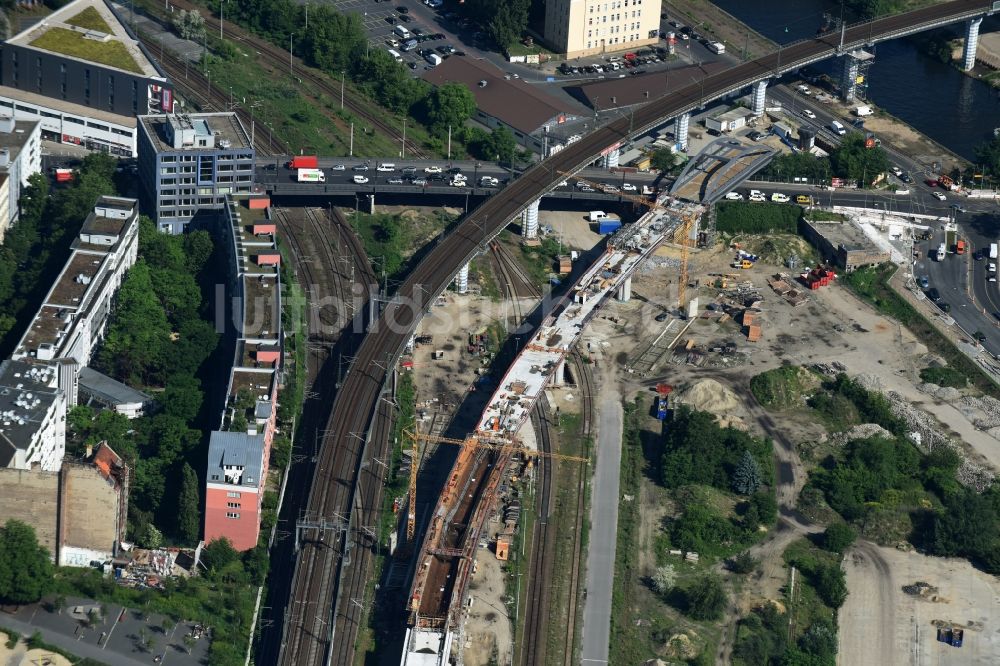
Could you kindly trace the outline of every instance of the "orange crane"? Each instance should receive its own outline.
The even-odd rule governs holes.
[[[407,524],[407,543],[413,544],[415,534],[416,512],[416,477],[419,466],[419,442],[462,446],[469,446],[474,448],[499,452],[510,447],[515,443],[507,439],[489,434],[473,434],[464,439],[456,439],[406,430],[404,434],[412,440],[412,457],[408,493]],[[590,459],[586,457],[544,452],[526,448],[517,443],[513,451],[530,459],[539,458],[578,462],[589,464]]]
[[[684,215],[680,229],[681,233],[680,243],[681,249],[681,260],[678,290],[678,310],[683,314],[686,298],[686,290],[688,281],[689,245],[691,232],[695,220],[693,216],[689,213]],[[644,197],[622,192],[614,192],[618,195],[647,208],[651,211],[664,210],[664,207],[655,201],[651,201]],[[606,191],[606,184],[597,183],[581,176],[565,172],[560,172],[563,176],[571,177],[588,184],[598,191]]]

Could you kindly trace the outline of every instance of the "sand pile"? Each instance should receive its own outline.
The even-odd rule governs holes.
[[[746,430],[746,424],[741,416],[744,412],[742,404],[733,391],[713,379],[703,379],[689,386],[677,396],[677,401],[687,405],[696,410],[710,413],[716,416],[722,426],[730,426]]]

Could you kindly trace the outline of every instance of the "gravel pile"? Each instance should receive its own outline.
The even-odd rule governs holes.
[[[872,423],[855,425],[846,431],[833,434],[829,440],[834,444],[839,445],[843,445],[851,441],[876,437],[886,437],[891,439],[894,435],[880,425]]]
[[[674,258],[662,257],[654,255],[645,260],[640,270],[643,274],[647,274],[657,269],[664,268],[680,268],[680,260]]]
[[[962,394],[959,390],[953,387],[944,387],[931,383],[923,383],[918,386],[919,390],[937,399],[947,402],[952,402],[961,398]]]
[[[1000,401],[988,396],[983,397],[966,397],[962,399],[960,404],[967,409],[974,410],[974,414],[971,420],[977,429],[984,430],[996,437],[994,430],[1000,427]]]
[[[894,391],[886,391],[878,377],[871,375],[859,375],[855,380],[867,390],[880,392],[889,400],[892,413],[906,424],[909,438],[921,450],[927,454],[943,446],[955,451],[963,461],[956,472],[956,478],[964,485],[980,493],[989,488],[995,478],[993,472],[981,465],[969,461],[960,446],[940,431],[934,419],[928,414],[913,406],[901,395]],[[978,409],[987,416],[979,421],[987,422],[1000,433],[1000,401],[989,397],[981,398],[962,397],[959,404],[964,407]]]

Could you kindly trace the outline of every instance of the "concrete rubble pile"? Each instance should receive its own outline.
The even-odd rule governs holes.
[[[664,268],[671,269],[676,269],[680,267],[680,260],[678,259],[653,255],[647,258],[639,270],[643,274],[648,274],[658,269]]]
[[[956,477],[960,483],[981,493],[991,486],[995,476],[988,468],[968,460],[966,454],[959,445],[940,431],[934,419],[924,412],[914,407],[898,392],[885,390],[877,376],[863,374],[855,378],[864,389],[881,393],[889,400],[891,413],[905,423],[910,439],[923,452],[930,453],[943,445],[956,452],[962,461],[956,472]]]
[[[843,445],[850,441],[866,439],[874,437],[881,437],[892,438],[893,434],[881,426],[873,423],[867,423],[854,426],[845,431],[833,434],[830,439],[831,443],[838,445]]]
[[[997,437],[994,431],[1000,429],[1000,401],[989,396],[977,397],[967,396],[960,401],[960,407],[970,418],[977,429],[988,431],[992,436]],[[966,410],[974,410],[971,414]]]
[[[944,387],[931,383],[924,383],[917,386],[920,391],[928,394],[937,399],[947,402],[951,402],[962,397],[961,391],[953,387]]]

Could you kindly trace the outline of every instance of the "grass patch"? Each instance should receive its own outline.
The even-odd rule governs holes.
[[[717,220],[716,224],[718,232],[731,233],[765,233],[772,232],[797,233],[799,219],[802,213],[802,207],[785,204],[732,201],[723,201],[716,204]]]
[[[932,351],[944,358],[951,368],[965,376],[970,384],[985,394],[1000,399],[1000,388],[975,362],[962,352],[922,314],[887,284],[897,268],[889,263],[875,267],[866,267],[843,276],[843,281],[856,295],[872,304],[879,311],[894,318],[906,327]]]
[[[561,252],[568,253],[568,249],[561,245],[557,239],[548,236],[542,239],[538,245],[531,246],[518,243],[517,248],[520,254],[520,259],[519,263],[533,283],[542,290],[556,270],[556,259]],[[508,238],[509,242],[514,237],[512,233]]]
[[[112,33],[112,29],[99,13],[94,7],[87,7],[82,11],[65,21],[65,23],[86,29],[101,32],[108,34]]]
[[[106,42],[85,39],[82,34],[69,29],[57,27],[50,27],[47,31],[31,42],[32,46],[42,49],[139,74],[143,72],[124,44],[113,39]]]
[[[766,408],[779,410],[797,406],[804,406],[806,395],[819,386],[819,377],[807,369],[800,366],[784,366],[764,372],[753,377],[750,384],[751,391],[759,403]]]
[[[842,214],[817,208],[813,208],[806,211],[803,215],[804,219],[811,221],[836,221],[843,222],[848,220],[847,216]]]
[[[416,251],[448,225],[453,219],[451,215],[440,209],[428,216],[414,211],[405,211],[399,214],[368,214],[355,211],[348,215],[349,221],[361,240],[367,255],[371,259],[377,275],[386,277],[392,281],[399,280],[411,267]]]
[[[920,377],[922,381],[947,387],[964,388],[968,385],[968,380],[965,374],[951,367],[928,367],[920,370]]]
[[[472,260],[470,268],[470,279],[479,285],[481,295],[494,302],[498,302],[502,300],[500,288],[497,279],[492,270],[491,262],[488,257],[484,255],[476,258]]]

